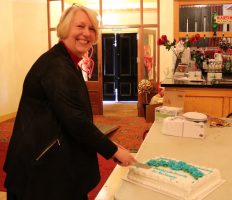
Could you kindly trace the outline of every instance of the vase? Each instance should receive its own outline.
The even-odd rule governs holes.
[[[181,62],[181,58],[177,58],[175,63],[174,74],[178,66]]]

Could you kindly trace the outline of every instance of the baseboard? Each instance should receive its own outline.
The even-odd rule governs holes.
[[[0,122],[2,122],[15,117],[16,116],[16,112],[8,114],[1,116],[0,117]]]

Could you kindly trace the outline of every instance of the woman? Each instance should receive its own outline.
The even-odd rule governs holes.
[[[136,161],[128,151],[118,146],[112,142],[101,132],[96,127],[93,123],[92,112],[87,88],[78,64],[84,54],[97,42],[98,34],[98,23],[95,12],[82,6],[74,5],[63,12],[57,27],[57,32],[60,42],[40,57],[34,64],[25,78],[22,95],[17,114],[12,137],[9,146],[4,168],[7,174],[5,184],[8,200],[77,200],[87,199],[87,193],[96,186],[100,179],[97,157],[97,152],[107,159],[113,158],[118,161],[123,166],[128,166]]]

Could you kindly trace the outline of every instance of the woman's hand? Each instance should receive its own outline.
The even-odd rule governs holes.
[[[123,166],[127,166],[132,165],[132,164],[137,162],[135,158],[131,155],[129,151],[120,145],[119,144],[115,144],[118,146],[118,150],[117,151],[114,155],[113,157],[114,161],[118,163],[119,165]]]

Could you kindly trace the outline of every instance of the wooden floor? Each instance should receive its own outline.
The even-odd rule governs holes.
[[[6,200],[6,193],[4,192],[0,192],[0,200]]]
[[[103,104],[103,115],[106,116],[138,116],[137,106],[137,102],[136,101],[130,102],[118,102],[104,101]]]

